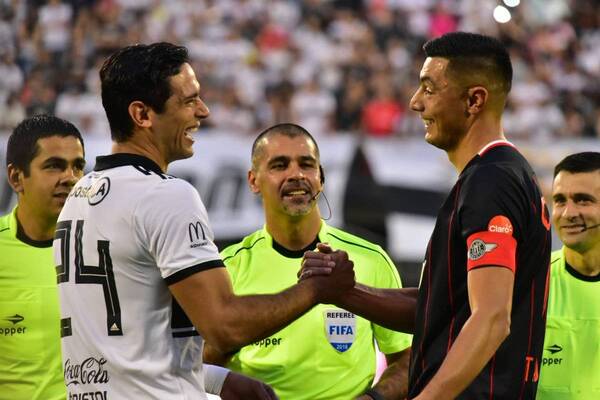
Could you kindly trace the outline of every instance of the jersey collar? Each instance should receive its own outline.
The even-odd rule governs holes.
[[[284,247],[273,239],[273,238],[267,230],[266,226],[263,226],[263,231],[265,236],[270,243],[273,249],[281,255],[287,258],[302,258],[305,252],[315,250],[317,243],[323,242],[321,238],[325,238],[327,227],[324,221],[321,221],[321,228],[317,236],[312,243],[311,243],[303,249],[297,250],[290,250]]]
[[[483,147],[478,153],[479,156],[483,156],[486,152],[495,147],[502,146],[509,146],[515,148],[516,148],[515,145],[508,141],[503,139],[499,139],[501,140],[497,140],[490,142]]]
[[[159,166],[153,161],[146,157],[140,155],[127,153],[118,153],[110,155],[98,156],[96,159],[96,164],[93,171],[100,171],[112,168],[124,166],[140,166],[146,169],[154,172],[158,174],[163,174],[163,172]]]

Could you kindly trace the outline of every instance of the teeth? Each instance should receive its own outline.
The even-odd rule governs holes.
[[[292,191],[287,194],[289,195],[301,195],[306,194],[306,191],[304,190],[295,190],[297,191]]]

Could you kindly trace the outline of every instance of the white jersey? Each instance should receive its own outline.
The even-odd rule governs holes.
[[[144,157],[128,154],[116,154],[98,158],[95,170],[83,177],[73,189],[59,217],[54,245],[61,304],[61,333],[65,381],[70,399],[206,399],[202,367],[202,339],[172,297],[167,286],[198,272],[223,265],[215,245],[206,210],[196,190],[186,181],[163,174],[155,163]]]

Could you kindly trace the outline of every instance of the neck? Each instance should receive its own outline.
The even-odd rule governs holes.
[[[321,218],[317,208],[309,214],[304,216],[294,217],[286,216],[286,218],[281,218],[281,216],[271,216],[267,215],[266,222],[266,229],[276,242],[289,250],[300,250],[305,248],[313,242],[317,236],[321,227]]]
[[[16,218],[23,231],[28,238],[37,241],[44,241],[53,239],[56,226],[56,222],[57,216],[52,218],[35,212],[35,211],[23,203],[19,203],[16,212]]]
[[[450,161],[458,172],[460,174],[465,167],[487,143],[497,140],[506,140],[502,128],[500,119],[490,114],[482,116],[471,125],[467,132],[455,148],[447,152]]]
[[[135,130],[132,136],[124,142],[113,142],[111,153],[127,153],[139,155],[146,157],[155,162],[160,167],[163,172],[167,172],[168,163],[162,155],[156,143],[151,138],[150,133]]]
[[[577,271],[583,275],[588,276],[597,276],[600,272],[600,246],[595,247],[584,253],[580,253],[566,247],[564,249],[566,261],[571,266]]]

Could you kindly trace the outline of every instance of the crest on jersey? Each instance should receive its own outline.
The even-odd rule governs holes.
[[[325,330],[326,336],[329,342],[336,351],[341,352],[345,352],[351,347],[355,340],[356,334],[356,315],[343,309],[333,308],[324,310]]]
[[[110,179],[107,177],[103,177],[94,183],[90,190],[88,197],[88,203],[93,206],[99,204],[108,194],[110,190]]]
[[[471,260],[477,260],[483,257],[486,253],[490,252],[495,249],[498,245],[494,243],[487,243],[480,239],[475,239],[471,244],[468,251],[468,258]]]

